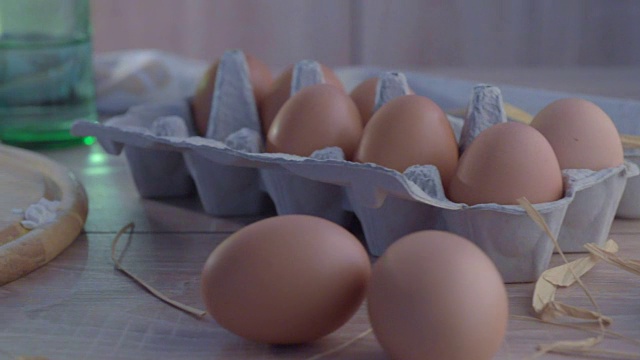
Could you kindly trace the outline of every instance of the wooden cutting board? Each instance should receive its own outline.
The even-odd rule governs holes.
[[[88,201],[84,188],[72,172],[63,166],[37,153],[0,144],[0,286],[19,278],[31,272],[52,260],[75,240],[83,227],[88,213]],[[28,206],[38,202],[43,197],[47,199],[60,201],[55,221],[27,231],[20,223],[24,218],[24,214],[20,212],[26,210]]]

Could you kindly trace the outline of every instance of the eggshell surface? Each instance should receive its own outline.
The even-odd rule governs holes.
[[[309,342],[329,334],[348,321],[359,307],[364,298],[370,274],[370,261],[364,248],[352,234],[338,225],[320,218],[303,215],[288,215],[269,218],[252,224],[231,235],[214,250],[204,265],[202,276],[202,295],[209,314],[223,327],[240,336],[254,341],[273,344],[293,344]]]
[[[373,115],[376,103],[376,96],[379,79],[378,77],[373,77],[365,80],[356,86],[349,94],[358,108],[363,123],[365,126]],[[409,89],[409,94],[413,94],[413,90]]]
[[[514,122],[508,122],[491,126],[479,134],[461,156],[458,167],[448,189],[448,197],[453,201],[470,205],[493,203],[505,205],[515,205],[519,197],[526,197],[531,203],[541,203],[554,201],[563,197],[563,181],[558,161],[548,141],[534,127]]]
[[[619,134],[613,122],[605,112],[596,105],[586,100],[575,98],[568,98],[558,100],[548,105],[537,114],[531,122],[531,126],[541,132],[550,143],[555,152],[562,169],[590,169],[596,171],[621,165],[624,161],[623,148]]]
[[[294,66],[290,64],[273,82],[269,88],[260,107],[260,116],[262,124],[263,132],[267,134],[274,119],[281,108],[290,97]],[[329,68],[320,64],[324,77],[325,83],[333,85],[344,93],[346,93],[344,86],[336,74]]]
[[[506,331],[508,316],[508,298],[502,279],[492,261],[473,243],[457,235],[439,231],[420,231],[401,238],[391,245],[374,265],[367,297],[369,318],[375,335],[384,350],[393,359],[411,360],[436,359],[459,360],[487,360],[492,358],[500,347]]]
[[[212,102],[212,98],[215,86],[216,77],[219,61],[217,59],[209,68],[206,72],[194,95],[191,104],[192,112],[197,133],[202,136],[206,133]],[[256,102],[257,110],[260,111],[260,106],[270,87],[273,79],[270,69],[266,64],[250,55],[246,54],[245,55],[249,72],[249,78]]]
[[[384,105],[375,113],[365,127],[356,155],[355,160],[364,163],[373,163],[402,172],[412,165],[435,165],[439,170],[444,186],[447,186],[455,171],[458,161],[458,146],[456,142],[454,133],[443,110],[436,104],[428,98],[417,95],[406,95],[395,98]]]
[[[379,79],[376,76],[365,80],[357,86],[350,92],[350,96],[358,108],[363,124],[366,124],[370,119],[374,112],[376,92],[377,84]]]
[[[362,125],[357,108],[349,96],[334,86],[327,84],[318,84],[304,88],[288,100],[278,113],[267,135],[267,141],[266,148],[267,152],[292,154],[302,156],[310,156],[314,151],[333,146],[341,147],[347,159],[351,159],[359,143],[362,133]]]

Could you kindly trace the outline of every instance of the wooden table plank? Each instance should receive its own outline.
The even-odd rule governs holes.
[[[112,234],[86,234],[48,266],[24,278],[0,288],[0,349],[14,354],[47,356],[51,358],[134,359],[184,358],[195,359],[225,358],[234,359],[301,359],[337,346],[367,329],[369,325],[364,304],[350,322],[336,332],[309,346],[273,347],[249,342],[228,333],[209,318],[199,320],[172,308],[156,299],[113,268],[109,255]],[[127,250],[123,264],[131,271],[176,300],[201,308],[199,276],[201,266],[211,250],[225,238],[227,234],[158,234],[136,233]],[[604,313],[613,317],[614,323],[609,329],[640,340],[640,289],[637,278],[603,262],[583,278]],[[518,359],[534,352],[536,345],[545,342],[585,338],[588,333],[545,324],[511,319],[508,334],[496,359]],[[331,359],[385,359],[372,334]],[[530,307],[533,284],[508,285],[511,315],[531,315]],[[616,235],[623,254],[640,258],[640,243],[636,234]],[[558,299],[574,305],[589,307],[589,302],[578,286],[558,291]],[[620,340],[607,340],[604,347],[637,352],[640,348]],[[554,255],[553,264],[560,264],[560,258]],[[565,358],[551,355],[544,359]]]

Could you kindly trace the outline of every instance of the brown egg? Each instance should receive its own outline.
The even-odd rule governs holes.
[[[543,134],[549,142],[555,152],[562,169],[583,169],[600,170],[621,165],[624,160],[623,149],[619,134],[614,124],[607,114],[596,105],[586,100],[575,98],[567,98],[555,101],[540,111],[532,120],[531,125]]]
[[[221,326],[238,335],[254,341],[273,344],[293,344],[309,342],[329,334],[347,322],[359,307],[364,298],[370,274],[370,261],[364,248],[354,236],[342,227],[324,219],[302,215],[289,215],[269,218],[252,224],[231,235],[212,252],[204,266],[202,274],[202,291],[204,302],[209,313]]]
[[[378,77],[372,77],[362,82],[351,91],[350,95],[357,107],[364,125],[366,125],[372,116],[373,115],[376,101],[376,96],[379,79]],[[414,94],[414,92],[409,88],[409,94]]]
[[[367,123],[373,114],[375,105],[376,91],[378,81],[378,77],[372,77],[362,82],[351,91],[350,95],[354,102],[358,108],[363,124]]]
[[[355,158],[356,161],[374,163],[402,172],[412,165],[434,165],[438,168],[445,188],[455,171],[458,160],[458,146],[452,129],[443,110],[436,104],[428,98],[416,95],[407,95],[395,98],[384,105],[375,113],[365,127]]]
[[[559,164],[550,144],[536,129],[524,124],[513,122],[494,125],[480,133],[461,156],[457,170],[449,186],[448,196],[453,201],[470,205],[485,203],[494,203],[506,205],[517,204],[517,199],[524,196],[532,203],[541,203],[554,201],[563,197],[563,182]]]
[[[508,319],[508,298],[501,276],[491,260],[473,243],[457,235],[439,231],[420,231],[403,237],[392,244],[374,265],[367,297],[369,318],[375,335],[384,350],[393,359],[411,360],[436,359],[459,360],[488,360],[493,358],[504,338]]]
[[[287,101],[277,115],[268,133],[266,148],[267,152],[287,153],[302,156],[309,156],[316,150],[332,146],[341,147],[347,159],[351,159],[362,134],[362,125],[357,108],[349,96],[335,86],[327,84],[316,84],[302,89]]]
[[[205,74],[194,95],[191,105],[191,109],[194,119],[196,131],[200,136],[204,136],[207,130],[209,117],[211,110],[211,106],[218,66],[220,60],[218,58],[209,68]],[[260,105],[273,81],[271,71],[267,65],[254,57],[245,53],[245,56],[249,70],[250,81],[253,91],[258,111],[260,110]]]
[[[286,70],[281,73],[271,85],[261,105],[260,116],[264,133],[267,134],[271,125],[280,109],[289,98],[291,93],[291,87],[294,65],[290,65]],[[320,64],[326,83],[333,85],[340,89],[342,92],[346,92],[342,83],[335,73],[329,68],[321,64]]]

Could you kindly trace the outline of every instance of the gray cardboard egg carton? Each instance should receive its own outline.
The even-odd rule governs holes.
[[[629,219],[640,219],[640,176],[629,178],[621,200],[617,210],[617,216]],[[625,149],[624,154],[626,160],[640,167],[640,149]],[[640,119],[639,115],[636,121]]]
[[[345,161],[342,151],[336,147],[318,150],[309,157],[263,153],[263,139],[244,54],[239,51],[227,51],[220,60],[206,137],[196,137],[187,98],[163,104],[142,105],[100,124],[77,122],[72,129],[76,135],[95,136],[107,152],[116,155],[124,151],[139,192],[144,197],[184,196],[197,191],[206,212],[216,216],[259,214],[274,203],[278,214],[308,214],[322,217],[346,226],[355,215],[361,222],[368,248],[373,255],[380,255],[394,241],[404,235],[418,230],[435,229],[451,231],[472,240],[495,262],[506,282],[533,282],[547,267],[554,248],[552,241],[544,234],[519,206],[490,204],[470,206],[451,202],[445,196],[437,168],[431,165],[413,166],[402,173],[377,165]],[[582,170],[564,171],[565,197],[557,201],[534,205],[560,240],[562,248],[568,251],[583,251],[582,245],[589,242],[601,244],[605,241],[628,177],[638,173],[637,166],[627,163],[623,166],[597,172]],[[450,116],[451,124],[463,148],[483,129],[497,122],[505,121],[501,93],[496,87],[474,86],[472,101],[468,102],[469,85],[465,90],[469,107],[468,122]],[[387,101],[408,91],[407,77],[401,73],[377,71],[358,78],[355,84],[372,75],[380,76],[376,93],[376,109]],[[292,95],[303,87],[324,81],[319,64],[313,61],[301,61],[293,68]],[[412,83],[411,88],[421,95],[420,87]]]
[[[510,85],[501,85],[500,88],[504,96],[504,100],[531,114],[535,114],[550,103],[561,98],[578,97],[591,101],[603,109],[612,119],[621,134],[627,134],[640,136],[640,101],[585,94],[537,89]],[[427,96],[445,109],[457,109],[465,107],[468,102],[468,91],[476,83],[469,81],[433,75],[422,72],[411,72],[404,72],[412,89],[418,94]],[[634,177],[629,179],[617,212],[618,217],[633,219],[640,219],[640,177]],[[338,75],[348,88],[354,87],[362,80],[380,73],[383,69],[372,67],[351,67],[336,70]],[[640,149],[625,149],[625,159],[633,164],[640,165]]]

